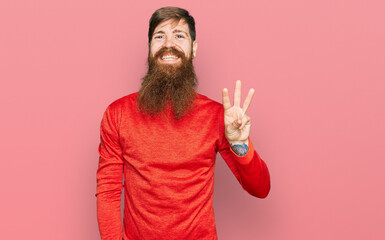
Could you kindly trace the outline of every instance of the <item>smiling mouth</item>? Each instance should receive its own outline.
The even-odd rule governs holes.
[[[160,57],[160,59],[164,61],[174,61],[179,59],[179,57],[171,54],[167,54]]]

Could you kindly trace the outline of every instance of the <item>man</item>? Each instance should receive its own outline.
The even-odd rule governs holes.
[[[244,189],[252,195],[261,198],[266,197],[270,189],[270,179],[267,167],[255,151],[249,138],[250,126],[250,119],[245,113],[251,101],[254,90],[250,90],[242,108],[240,104],[241,82],[237,80],[234,95],[234,105],[231,106],[227,89],[223,89],[223,105],[195,92],[196,80],[192,60],[196,55],[198,45],[195,39],[195,21],[185,9],[167,7],[156,10],[150,20],[149,35],[148,73],[144,78],[139,92],[120,98],[109,105],[104,114],[101,124],[101,136],[99,166],[97,173],[97,205],[99,229],[102,239],[123,239],[127,240],[158,239],[217,239],[212,200],[213,200],[214,172],[216,153],[219,152]],[[121,226],[120,198],[124,174],[124,194],[125,200],[123,230]]]

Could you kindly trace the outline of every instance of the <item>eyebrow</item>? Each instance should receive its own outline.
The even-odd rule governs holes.
[[[173,33],[181,33],[181,32],[187,35],[188,36],[190,35],[186,32],[178,29],[176,29],[171,32]],[[160,33],[164,34],[165,32],[161,30],[160,31],[154,32],[153,35]]]

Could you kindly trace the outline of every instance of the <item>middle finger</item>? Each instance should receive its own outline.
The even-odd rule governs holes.
[[[234,98],[234,106],[239,107],[240,107],[241,91],[241,81],[239,80],[237,80],[235,85]]]

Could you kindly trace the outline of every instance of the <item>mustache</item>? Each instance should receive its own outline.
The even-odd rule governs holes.
[[[156,59],[167,53],[170,54],[174,55],[180,58],[184,59],[185,57],[184,53],[180,51],[174,47],[162,47],[162,48],[158,50],[158,51],[154,56],[155,60]]]

